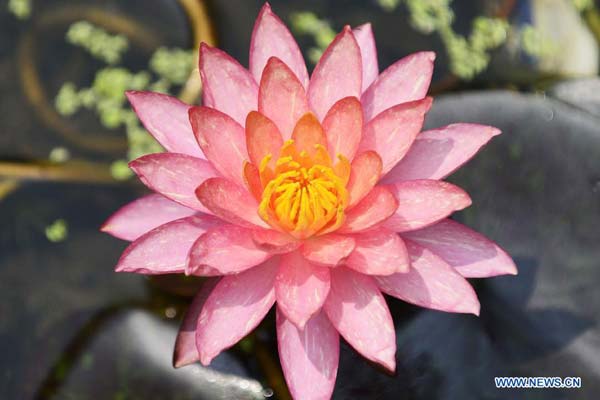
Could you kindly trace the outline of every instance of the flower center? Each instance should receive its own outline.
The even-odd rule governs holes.
[[[259,214],[267,223],[284,230],[296,237],[303,239],[318,233],[322,234],[337,229],[344,221],[344,211],[348,201],[348,194],[346,187],[349,173],[349,162],[341,156],[339,161],[334,167],[325,148],[319,144],[315,145],[311,155],[306,151],[299,152],[293,140],[288,140],[282,147],[277,161],[273,164],[272,156],[268,155],[262,160],[259,170],[261,180],[264,188],[259,208]]]

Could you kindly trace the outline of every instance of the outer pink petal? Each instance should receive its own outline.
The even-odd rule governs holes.
[[[334,234],[326,234],[328,235],[318,236],[305,241],[302,249],[302,253],[306,259],[315,264],[327,266],[336,266],[342,262],[351,254],[355,247],[355,241],[353,237]]]
[[[258,204],[255,198],[244,188],[233,183],[223,178],[214,178],[206,180],[196,191],[196,194],[204,206],[221,219],[234,224],[249,227],[257,227],[270,228],[259,216],[257,212],[258,208]]]
[[[372,29],[371,24],[367,23],[356,28],[352,31],[360,48],[362,61],[362,92],[364,93],[367,89],[378,76],[379,72],[377,53],[376,44]]]
[[[220,278],[207,278],[202,284],[200,290],[193,300],[187,310],[181,325],[176,339],[173,357],[173,367],[179,368],[199,361],[199,355],[197,350],[195,338],[197,322],[202,308],[208,297],[218,282]]]
[[[366,91],[363,95],[361,99],[364,108],[366,121],[368,121],[383,111],[391,107],[401,103],[417,100],[424,98],[427,93],[433,72],[433,62],[435,58],[435,54],[431,52],[419,52],[408,56],[398,61],[386,69]]]
[[[211,216],[199,215],[183,218],[163,225],[145,234],[128,246],[123,253],[116,267],[116,272],[132,272],[144,274],[157,274],[180,273],[184,272],[189,251],[195,241],[209,229],[219,223],[217,219]]]
[[[383,222],[395,213],[398,206],[398,202],[390,190],[381,186],[377,186],[361,201],[347,213],[345,222],[338,232],[344,233],[361,232],[372,228]]]
[[[252,238],[252,231],[242,227],[234,225],[225,224],[209,230],[197,239],[190,249],[185,274],[204,276],[226,275],[240,272],[259,264],[271,257],[271,253],[258,247]]]
[[[350,28],[346,26],[342,32],[338,35],[326,50],[315,68],[310,81],[308,92],[309,104],[321,121],[331,107],[340,99],[351,96],[360,97],[362,85],[362,63],[359,47]]]
[[[172,153],[157,153],[143,156],[131,162],[129,166],[139,177],[142,182],[151,189],[176,202],[193,209],[205,212],[210,212],[200,203],[195,194],[196,188],[208,179],[219,175],[208,161],[187,155]]]
[[[227,115],[214,109],[206,107],[194,107],[190,109],[189,116],[190,122],[196,138],[206,157],[221,175],[230,179],[237,183],[244,185],[243,174],[244,161],[249,158],[246,148],[246,137],[244,128]]]
[[[234,59],[222,51],[202,43],[200,47],[200,60],[199,64],[203,87],[203,105],[214,108],[228,115],[243,126],[246,117],[249,112],[257,109],[258,86],[251,74]]]
[[[169,152],[185,154],[201,158],[205,158],[194,137],[188,117],[188,111],[191,106],[182,102],[174,97],[159,93],[138,91],[128,91],[126,94],[133,108],[145,127],[160,144]]]
[[[366,126],[359,150],[364,151],[372,150],[378,153],[382,160],[383,165],[382,172],[384,174],[391,170],[404,156],[409,150],[415,138],[422,128],[426,112],[430,109],[433,100],[429,97],[424,99],[412,102],[405,103],[395,106],[384,111],[371,120]]]
[[[256,81],[260,82],[265,66],[271,57],[276,57],[283,61],[294,73],[305,88],[308,84],[309,79],[305,62],[301,52],[295,40],[290,32],[283,22],[272,11],[270,6],[267,2],[263,7],[255,23],[250,46],[250,70]]]
[[[132,241],[138,238],[147,232],[159,226],[171,221],[196,214],[196,210],[181,205],[168,199],[161,195],[155,194],[151,194],[138,199],[124,206],[114,213],[105,223],[101,228],[101,231],[108,233],[115,237],[125,240]]]
[[[423,132],[419,135],[406,155],[387,175],[383,180],[387,183],[391,183],[403,180],[426,179],[442,179],[449,175],[470,159],[493,137],[501,133],[494,127],[472,124],[460,123],[446,126],[441,128]]]
[[[363,117],[362,108],[359,100],[355,97],[346,97],[335,103],[327,113],[323,121],[323,128],[326,133],[329,153],[332,159],[336,160],[339,153],[348,159],[353,160],[361,140],[363,125]]]
[[[223,350],[232,346],[256,327],[264,317],[275,302],[274,280],[278,270],[279,259],[271,259],[259,266],[235,275],[229,275],[222,278],[208,298],[200,314],[196,331],[196,343],[201,363],[206,366]]]
[[[394,232],[381,228],[375,230],[360,234],[355,235],[356,247],[345,262],[346,266],[364,274],[373,275],[387,275],[404,272],[408,271],[410,263],[407,250],[403,240]]]
[[[307,98],[304,86],[302,84],[286,64],[277,58],[270,58],[264,70],[260,84],[258,104],[258,110],[276,124],[284,139],[290,138],[296,123],[300,118],[309,111]]]
[[[408,273],[396,274],[389,276],[375,278],[381,290],[388,294],[413,304],[428,308],[451,312],[479,314],[480,305],[475,292],[468,282],[451,267],[430,251],[410,241],[406,241],[411,260],[411,267]]]
[[[331,269],[331,290],[324,308],[333,325],[349,344],[366,358],[382,365],[391,371],[395,371],[395,362],[396,340],[393,322],[388,307],[373,278],[343,267]]]
[[[439,256],[446,262],[457,270],[462,276],[472,278],[489,277],[508,274],[517,275],[517,269],[513,261],[508,254],[495,243],[484,236],[459,223],[449,220],[443,220],[436,224],[420,230],[403,234],[406,237]]]
[[[277,308],[277,338],[280,361],[288,387],[293,398],[305,400],[329,400],[334,389],[339,359],[339,335],[323,312],[314,315],[307,323],[303,329],[298,328]]]
[[[464,209],[471,204],[471,200],[467,193],[460,188],[447,182],[432,180],[417,180],[396,183],[388,186],[400,204],[394,215],[389,218],[383,225],[396,232],[410,231],[431,225],[447,217],[454,212]]]
[[[286,315],[288,319],[301,329],[303,328],[309,318],[320,310],[329,292],[330,286],[330,277],[329,268],[313,265],[304,258],[300,252],[296,251],[291,253],[281,256],[281,262],[275,282],[275,290],[278,308]]]
[[[290,252],[298,248],[301,244],[301,242],[288,234],[270,229],[256,229],[252,231],[252,238],[259,248],[274,254],[282,254]]]

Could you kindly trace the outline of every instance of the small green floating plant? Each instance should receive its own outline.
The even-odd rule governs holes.
[[[386,12],[394,12],[402,3],[406,6],[409,16],[411,25],[419,32],[425,34],[439,34],[446,49],[452,73],[463,80],[471,80],[487,68],[491,59],[490,52],[504,44],[511,35],[517,37],[523,51],[533,56],[543,56],[554,50],[549,43],[533,26],[527,25],[521,28],[513,28],[506,19],[479,16],[473,20],[471,32],[467,37],[456,33],[452,27],[455,16],[451,6],[452,0],[377,0],[378,5]],[[314,64],[319,58],[324,50],[334,38],[335,31],[329,22],[308,11],[291,13],[290,18],[292,29],[299,34],[311,35],[316,46],[309,49],[307,55],[310,61]],[[590,6],[591,0],[573,0],[576,7],[582,11]]]
[[[168,93],[175,87],[185,83],[192,70],[194,61],[193,50],[159,47],[150,58],[148,70],[133,72],[119,64],[130,45],[124,35],[113,35],[86,21],[80,21],[71,25],[66,35],[68,42],[85,50],[95,58],[108,65],[97,71],[94,79],[90,87],[79,88],[72,82],[65,82],[55,98],[55,107],[62,116],[71,116],[84,109],[96,112],[102,125],[111,130],[125,128],[128,142],[128,161],[146,154],[162,151],[161,147],[141,125],[126,101],[125,90],[149,90],[157,92]],[[115,179],[124,180],[132,176],[126,159],[114,161],[111,167],[112,174]]]

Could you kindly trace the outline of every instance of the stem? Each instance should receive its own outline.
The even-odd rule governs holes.
[[[36,181],[76,182],[83,183],[100,183],[111,184],[120,183],[112,177],[110,170],[110,166],[106,164],[81,161],[73,161],[57,164],[42,161],[26,163],[22,162],[16,162],[0,161],[0,178],[6,178],[10,181],[21,181],[23,180]]]

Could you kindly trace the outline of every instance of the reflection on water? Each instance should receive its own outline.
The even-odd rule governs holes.
[[[174,282],[162,282],[160,288],[141,276],[114,273],[112,269],[125,244],[96,231],[111,212],[144,191],[134,183],[109,185],[108,161],[123,156],[122,133],[106,132],[90,114],[67,120],[48,115],[48,101],[66,79],[88,84],[99,65],[64,43],[64,33],[71,21],[90,5],[103,11],[99,15],[125,15],[130,21],[124,27],[137,46],[124,62],[134,70],[144,68],[151,49],[159,45],[187,47],[192,41],[184,12],[174,1],[35,1],[34,12],[30,20],[19,22],[4,10],[0,10],[0,82],[3,91],[0,133],[0,177],[11,171],[12,180],[0,178],[0,316],[0,392],[8,399],[50,398],[179,399],[212,399],[282,397],[272,373],[277,358],[272,314],[266,319],[249,348],[235,348],[218,357],[210,369],[195,365],[176,370],[171,368],[171,356],[177,324],[188,300],[180,294],[168,295]],[[597,322],[600,303],[598,257],[600,200],[596,187],[600,177],[600,138],[597,132],[598,116],[549,98],[504,92],[447,95],[436,101],[427,121],[428,128],[458,121],[492,124],[505,132],[453,179],[471,194],[475,205],[456,217],[498,241],[514,255],[521,271],[519,276],[474,282],[482,303],[482,318],[421,310],[390,299],[398,336],[398,374],[384,375],[343,344],[335,398],[490,399],[523,396],[523,392],[496,391],[492,386],[493,375],[581,376],[584,382],[582,391],[532,393],[530,399],[588,398],[600,390]],[[416,34],[400,14],[392,16],[373,6],[357,1],[272,1],[283,17],[300,8],[331,16],[334,27],[374,20],[384,66],[404,54],[417,49],[442,48],[436,38]],[[222,46],[244,61],[251,26],[261,1],[211,1],[210,5]],[[57,145],[67,148],[75,160],[85,160],[85,164],[66,164],[59,167],[31,161],[45,159]],[[43,229],[61,217],[69,222],[69,239],[58,243],[48,242]],[[38,80],[38,94],[28,98],[20,78],[34,67]],[[438,59],[438,83],[448,71],[443,54]],[[491,75],[472,85],[485,86]],[[24,40],[27,61],[22,61]],[[460,10],[467,3],[456,1]]]

